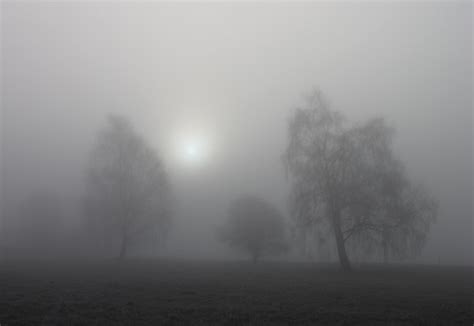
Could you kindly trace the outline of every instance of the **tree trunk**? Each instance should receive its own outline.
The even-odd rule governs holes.
[[[338,254],[340,264],[343,271],[351,271],[351,265],[346,252],[343,234],[341,228],[340,223],[340,219],[338,214],[333,215],[333,226]]]
[[[260,255],[257,254],[253,254],[252,256],[252,260],[253,264],[256,264],[258,260],[258,256]]]
[[[383,229],[382,237],[383,237],[382,241],[383,253],[383,260],[384,264],[388,264],[389,256],[389,247],[388,249],[389,235],[388,230],[385,226]]]
[[[388,247],[387,243],[384,243],[383,246],[383,258],[384,264],[388,264],[388,259],[389,261],[388,254]]]
[[[125,257],[127,249],[127,239],[125,235],[122,239],[120,250],[119,257],[119,259],[123,259]]]

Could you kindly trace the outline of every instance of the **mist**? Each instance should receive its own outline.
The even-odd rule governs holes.
[[[152,172],[141,179],[164,191],[143,211],[158,210],[167,217],[146,231],[162,235],[158,241],[149,233],[120,251],[120,257],[172,260],[155,270],[169,289],[174,282],[168,277],[177,270],[186,270],[190,260],[211,265],[191,265],[206,274],[205,283],[214,276],[224,284],[249,272],[238,263],[247,260],[250,247],[251,260],[264,262],[250,272],[266,290],[266,272],[278,278],[297,274],[314,281],[309,263],[345,264],[331,232],[316,225],[314,234],[330,234],[320,239],[309,239],[310,255],[301,248],[292,193],[312,176],[301,171],[298,160],[291,161],[291,126],[298,127],[298,114],[337,112],[345,118],[332,126],[344,146],[391,146],[390,160],[398,174],[398,161],[403,163],[402,173],[411,184],[424,186],[437,204],[436,217],[423,232],[416,254],[390,262],[396,265],[458,266],[473,265],[473,138],[472,3],[468,1],[438,2],[236,2],[201,3],[161,2],[27,2],[3,1],[1,5],[0,218],[0,261],[22,261],[14,270],[32,259],[65,259],[80,265],[83,258],[108,259],[118,256],[119,241],[109,235],[97,240],[90,215],[104,215],[104,205],[89,196],[99,190],[90,186],[100,180],[99,158],[101,141],[113,143],[123,134],[129,139],[141,164]],[[382,263],[379,251],[354,254],[351,242],[347,242],[348,260],[363,269],[364,263]],[[438,291],[434,281],[425,287],[432,304],[462,283],[439,282],[447,288]],[[256,241],[272,227],[272,247]],[[312,107],[308,100],[314,94],[322,94],[322,107]],[[416,270],[428,280],[437,280],[435,272]],[[344,294],[343,283],[354,279],[342,277],[334,282]],[[381,131],[383,138],[368,140],[371,131]],[[385,280],[402,271],[388,268]],[[439,320],[428,314],[415,322]],[[393,130],[393,142],[381,143]],[[136,268],[123,265],[124,276]],[[325,278],[327,265],[315,273]],[[226,262],[233,265],[231,274],[225,272]],[[324,243],[331,249],[317,255]],[[253,321],[267,323],[265,318],[257,315]],[[150,272],[145,265],[139,265],[140,273]],[[40,266],[30,270],[42,276]],[[0,312],[0,323],[9,319]],[[237,243],[252,240],[252,246]],[[321,129],[314,128],[316,141]],[[320,156],[308,158],[316,164]],[[350,160],[349,169],[359,164]]]
[[[143,136],[159,151],[168,169],[178,200],[175,225],[164,254],[191,257],[221,257],[228,254],[213,236],[214,228],[224,217],[228,203],[237,195],[249,192],[263,196],[286,213],[288,187],[280,157],[285,147],[287,119],[307,91],[316,86],[323,90],[334,108],[356,121],[382,115],[396,128],[395,147],[413,177],[428,185],[441,201],[441,211],[421,259],[449,263],[467,263],[472,261],[472,72],[471,64],[472,12],[466,3],[382,3],[230,4],[112,3],[25,3],[5,2],[2,6],[2,153],[4,211],[14,210],[19,201],[35,189],[49,189],[73,201],[80,199],[86,161],[96,133],[107,113],[120,113],[129,117]],[[205,161],[196,166],[179,158],[179,133],[205,134],[210,148]]]

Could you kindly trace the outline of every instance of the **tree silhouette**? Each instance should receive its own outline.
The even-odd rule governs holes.
[[[89,225],[98,236],[112,239],[119,243],[119,257],[124,257],[132,243],[148,236],[159,241],[167,232],[170,224],[171,216],[170,186],[162,162],[153,149],[137,134],[128,120],[122,116],[110,115],[107,120],[107,124],[98,136],[97,142],[92,152],[87,178],[85,201],[86,212],[89,218]]]
[[[307,99],[305,106],[296,110],[289,122],[289,144],[283,157],[286,168],[292,182],[291,204],[293,217],[299,227],[306,225],[324,230],[330,230],[334,237],[341,267],[348,272],[351,268],[345,244],[350,242],[352,247],[363,246],[366,251],[383,247],[387,251],[390,246],[392,252],[406,252],[421,248],[431,223],[436,216],[436,201],[424,191],[418,196],[409,196],[415,189],[408,180],[402,163],[394,157],[391,147],[394,129],[389,128],[383,119],[378,118],[369,120],[363,124],[349,125],[340,113],[330,110],[319,91],[315,90]]]
[[[262,199],[251,196],[245,196],[237,199],[231,203],[228,212],[228,219],[227,223],[220,231],[220,239],[232,247],[249,254],[254,263],[263,256],[280,254],[287,250],[287,246],[285,240],[285,229],[284,220],[280,213],[271,205]]]

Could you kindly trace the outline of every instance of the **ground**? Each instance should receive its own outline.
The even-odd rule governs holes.
[[[472,325],[472,267],[419,266],[397,265],[385,266],[369,265],[360,267],[350,274],[339,271],[336,265],[321,265],[312,263],[264,262],[255,265],[246,262],[179,261],[169,260],[135,260],[117,261],[35,261],[0,261],[0,326],[19,325],[266,325],[451,325],[457,324]]]

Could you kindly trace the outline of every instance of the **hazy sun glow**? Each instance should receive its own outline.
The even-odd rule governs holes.
[[[177,147],[179,159],[181,162],[188,164],[196,165],[205,163],[208,158],[209,152],[209,141],[204,135],[196,134],[191,135],[187,134],[181,136],[178,142]]]

